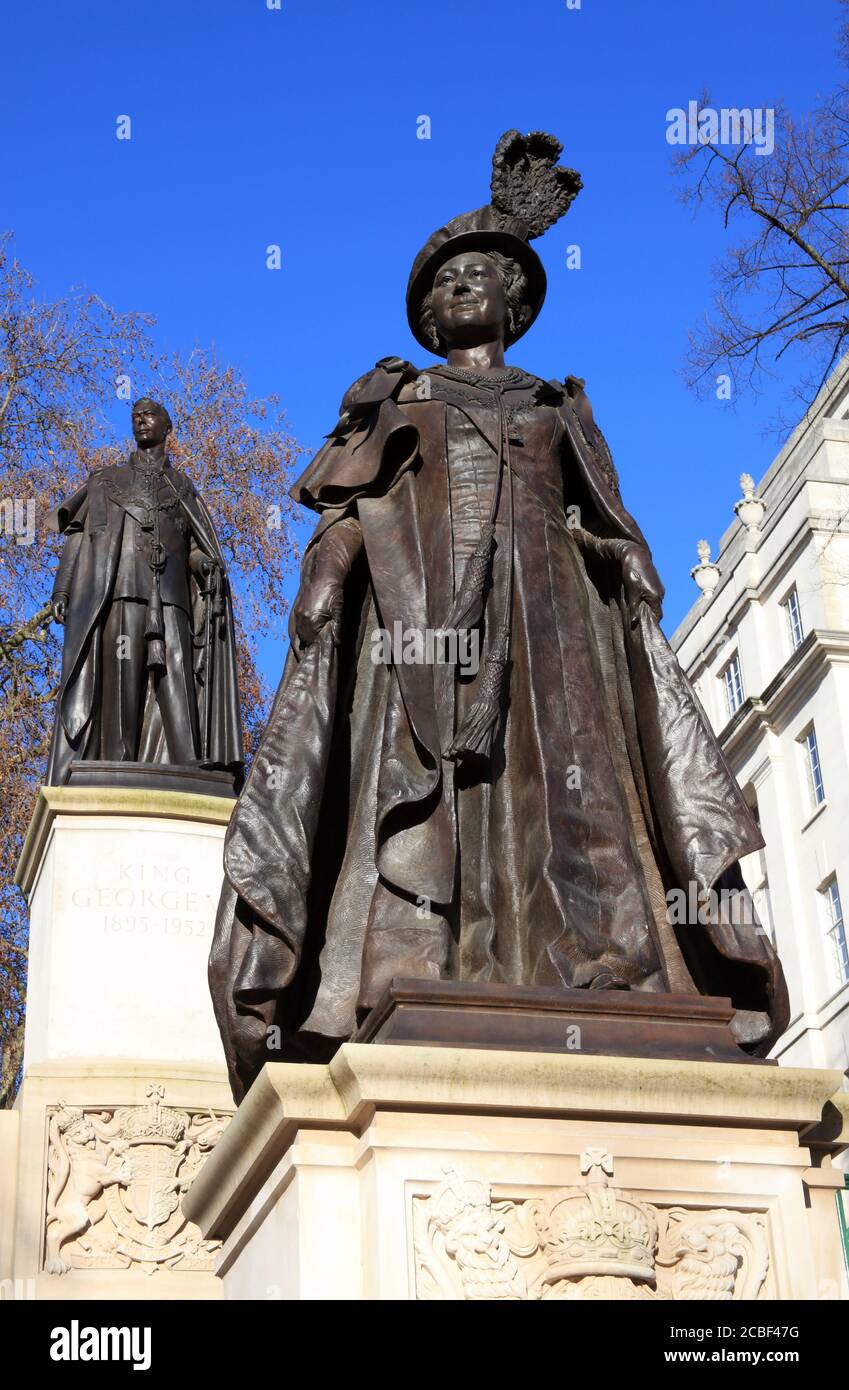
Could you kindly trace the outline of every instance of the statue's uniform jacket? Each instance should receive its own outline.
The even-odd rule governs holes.
[[[518,372],[503,388],[516,512],[510,696],[503,736],[484,774],[457,767],[444,754],[476,687],[449,666],[413,661],[384,666],[371,659],[374,631],[441,629],[491,492],[499,433],[492,395],[437,369],[424,374],[389,358],[347,392],[339,423],[292,493],[321,516],[304,560],[303,583],[321,563],[321,546],[336,526],[362,540],[346,586],[344,636],[337,650],[328,630],[299,656],[291,652],[269,724],[227,837],[224,887],[210,965],[212,992],[237,1094],[261,1064],[267,1026],[282,1026],[285,1056],[322,1056],[351,1032],[394,974],[569,986],[589,984],[603,966],[633,988],[736,994],[738,1035],[745,1044],[762,1051],[786,1020],[786,990],[772,948],[756,926],[720,921],[686,928],[680,940],[666,919],[665,896],[671,887],[743,886],[736,860],[760,846],[760,837],[693,692],[646,604],[631,625],[609,543],[647,544],[620,498],[613,464],[579,381],[551,384]],[[507,582],[503,502],[483,634],[491,630]]]
[[[153,506],[157,507],[160,540],[166,561],[158,584],[162,604],[177,606],[190,615],[192,606],[189,588],[191,559],[200,549],[178,498],[166,478],[153,471],[129,468],[116,471],[116,475],[106,483],[110,500],[122,508],[124,515],[123,535],[112,598],[149,600],[153,576],[149,564],[153,532]],[[195,492],[183,476],[171,468],[169,478],[181,499],[191,500]]]
[[[54,582],[54,596],[68,595],[60,686],[47,782],[64,781],[72,758],[190,763],[199,756],[198,703],[204,697],[192,635],[203,630],[204,606],[192,565],[204,555],[217,561],[225,575],[224,562],[209,512],[188,477],[170,465],[137,467],[134,454],[127,464],[93,470],[82,487],[58,508],[51,523],[65,538]],[[243,756],[232,607],[227,593],[225,618],[215,630],[209,762],[222,767],[238,767]],[[149,680],[145,667],[144,621],[154,582],[150,563],[155,507],[165,560],[159,585],[166,630],[167,679]],[[132,650],[120,657],[115,648],[115,636],[125,636]]]

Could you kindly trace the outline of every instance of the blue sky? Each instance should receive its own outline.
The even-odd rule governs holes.
[[[163,347],[214,344],[221,359],[238,363],[255,394],[280,392],[295,436],[312,449],[334,422],[340,395],[351,381],[387,353],[425,360],[406,327],[403,290],[413,255],[436,225],[487,200],[491,149],[503,129],[551,129],[565,144],[564,160],[581,170],[586,186],[567,217],[537,245],[548,268],[549,296],[541,318],[510,359],[547,378],[581,375],[615,454],[626,502],[644,527],[667,588],[666,630],[671,632],[697,594],[689,576],[699,536],[714,543],[731,520],[739,472],[763,473],[779,443],[765,432],[789,393],[797,363],[758,400],[696,401],[679,376],[688,330],[709,307],[710,267],[727,242],[715,212],[694,215],[679,202],[666,139],[666,112],[710,90],[715,104],[755,107],[781,102],[801,114],[838,80],[835,0],[769,0],[769,6],[719,0],[700,6],[665,0],[584,0],[576,11],[563,0],[444,0],[408,5],[371,0],[282,0],[278,11],[261,0],[39,0],[6,0],[3,28],[6,59],[0,102],[6,161],[0,226],[14,228],[18,253],[51,297],[83,283],[120,308],[151,312]],[[117,116],[132,117],[132,140],[116,140]],[[282,269],[266,269],[266,246],[281,245]],[[578,243],[583,268],[566,269],[566,247]],[[432,119],[432,139],[416,138],[420,115]],[[282,650],[267,655],[272,679],[282,666]]]

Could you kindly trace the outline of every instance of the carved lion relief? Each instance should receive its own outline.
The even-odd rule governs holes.
[[[450,1171],[431,1195],[413,1197],[413,1231],[416,1299],[425,1300],[499,1300],[588,1299],[739,1300],[763,1297],[770,1261],[763,1216],[735,1211],[655,1207],[634,1194],[612,1185],[613,1159],[604,1149],[587,1149],[581,1157],[582,1186],[551,1190],[541,1196],[494,1200],[488,1183]]]
[[[73,1269],[137,1267],[150,1275],[161,1269],[211,1271],[219,1242],[204,1241],[198,1229],[183,1217],[179,1202],[229,1121],[230,1115],[164,1107],[164,1087],[152,1084],[147,1090],[148,1104],[108,1110],[60,1106],[49,1112],[44,1269],[59,1276]]]

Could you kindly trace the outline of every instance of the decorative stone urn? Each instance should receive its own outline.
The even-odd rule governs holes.
[[[721,574],[720,568],[715,564],[711,562],[711,548],[707,540],[700,540],[696,548],[701,562],[690,571],[691,577],[699,587],[704,597],[710,598],[718,586]]]
[[[759,532],[766,512],[766,504],[755,495],[755,482],[750,474],[742,473],[739,480],[743,496],[736,503],[734,509],[738,518],[750,534]]]

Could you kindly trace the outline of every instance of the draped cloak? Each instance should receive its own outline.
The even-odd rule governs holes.
[[[49,522],[66,539],[53,592],[69,592],[63,647],[62,668],[47,783],[64,780],[72,757],[85,759],[96,732],[99,692],[104,659],[115,659],[104,651],[104,626],[113,598],[121,558],[127,515],[138,512],[137,521],[147,522],[145,515],[122,495],[126,466],[94,469],[82,487],[56,509]],[[186,533],[201,552],[217,561],[224,589],[224,616],[211,628],[211,683],[207,678],[200,649],[193,669],[191,698],[196,701],[201,729],[209,702],[209,746],[206,764],[238,773],[244,759],[233,612],[224,559],[209,511],[188,477],[168,464],[165,470],[180,501],[176,501]],[[186,575],[175,581],[174,597],[187,596],[193,633],[203,636],[206,618],[204,597],[196,580]],[[151,743],[165,744],[157,709],[149,711],[154,724]],[[171,601],[170,591],[163,595],[165,603]]]
[[[705,921],[672,926],[665,908],[669,890],[745,892],[737,861],[764,843],[695,694],[646,604],[633,624],[625,606],[619,566],[568,536],[567,511],[576,511],[587,539],[646,542],[622,503],[613,464],[580,382],[546,383],[523,374],[515,396],[506,388],[516,508],[514,625],[518,626],[506,735],[488,775],[470,780],[445,757],[464,697],[452,669],[419,661],[376,665],[369,652],[374,628],[424,631],[441,627],[458,581],[447,440],[461,418],[495,449],[490,416],[464,387],[386,358],[346,393],[339,423],[291,493],[321,517],[304,559],[303,581],[311,575],[324,533],[344,519],[357,517],[363,548],[346,582],[343,640],[335,647],[328,627],[303,653],[290,652],[266,730],[229,828],[225,846],[225,877],[210,960],[210,987],[237,1100],[269,1057],[269,1029],[279,1029],[283,1058],[323,1060],[352,1033],[392,973],[570,985],[579,984],[576,962],[593,949],[635,988],[730,996],[737,1009],[734,1028],[743,1047],[764,1054],[788,1023],[787,991],[774,949],[751,914],[711,913]],[[568,810],[563,790],[567,756],[588,764],[586,790]],[[585,948],[579,939],[598,904],[620,938]],[[629,925],[626,898],[638,882],[643,901]]]

